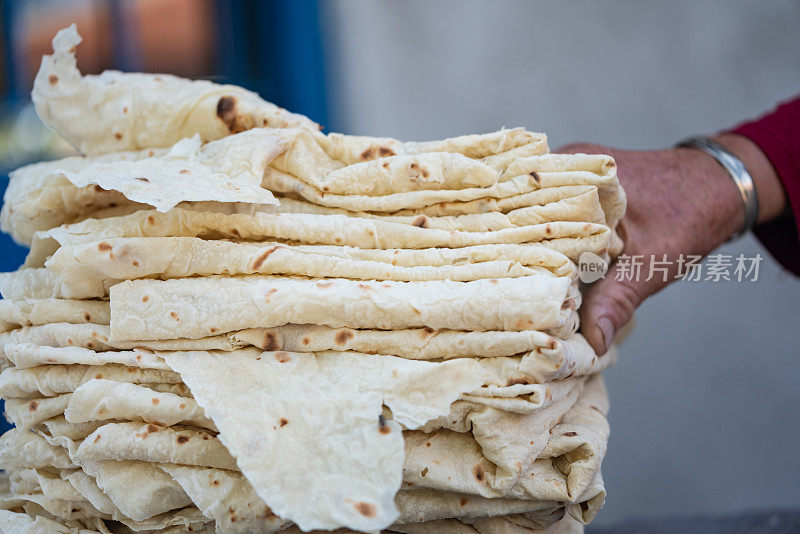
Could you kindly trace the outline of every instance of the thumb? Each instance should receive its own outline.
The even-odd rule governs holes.
[[[581,330],[584,336],[595,351],[601,355],[607,351],[616,332],[631,319],[635,310],[649,294],[645,283],[622,276],[618,276],[619,267],[616,262],[610,268],[605,277],[594,284],[585,292],[582,306],[580,310]]]

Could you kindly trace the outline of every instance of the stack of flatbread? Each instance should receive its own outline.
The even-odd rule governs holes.
[[[599,372],[614,361],[614,352],[598,357],[577,330],[580,295],[575,263],[584,251],[607,257],[621,248],[613,229],[626,208],[613,159],[603,155],[549,155],[545,136],[518,128],[424,143],[321,133],[314,122],[279,108],[240,88],[168,76],[112,72],[82,77],[73,56],[80,39],[74,27],[59,32],[37,76],[32,98],[41,117],[84,156],[28,166],[13,172],[0,219],[3,230],[32,248],[23,268],[0,276],[1,395],[14,428],[0,438],[0,532],[290,532],[325,530],[416,533],[568,532],[592,520],[606,497],[600,472],[608,435],[606,392]]]

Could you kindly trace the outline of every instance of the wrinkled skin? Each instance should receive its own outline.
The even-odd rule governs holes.
[[[743,205],[738,190],[725,170],[711,157],[695,149],[673,149],[649,151],[620,150],[593,144],[572,144],[561,148],[558,152],[611,154],[617,162],[620,181],[628,196],[627,211],[617,230],[625,243],[624,255],[644,255],[639,280],[616,280],[621,266],[617,263],[612,264],[605,278],[592,285],[585,295],[580,313],[584,336],[598,353],[605,353],[615,333],[630,320],[636,308],[648,297],[656,293],[675,280],[680,269],[677,261],[680,255],[706,255],[738,232],[744,221]],[[715,138],[744,161],[756,181],[761,212],[759,223],[773,218],[782,212],[785,202],[779,182],[767,160],[754,144],[739,136],[726,135]],[[660,262],[665,254],[669,263],[667,281],[659,270],[647,282],[652,256]]]

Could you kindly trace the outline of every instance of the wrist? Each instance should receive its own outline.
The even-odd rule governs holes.
[[[757,145],[746,137],[737,134],[723,133],[711,138],[728,150],[741,160],[752,176],[758,196],[759,204],[759,216],[756,224],[767,222],[781,216],[785,211],[787,206],[785,193],[781,182],[770,161]]]
[[[724,167],[712,156],[701,150],[693,148],[677,148],[672,150],[677,161],[684,182],[692,185],[691,202],[696,210],[703,214],[700,223],[702,227],[696,228],[696,236],[703,242],[697,243],[700,252],[707,253],[739,233],[745,222],[745,213],[740,192],[733,180]]]

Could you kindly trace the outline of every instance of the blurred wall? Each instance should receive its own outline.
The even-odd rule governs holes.
[[[776,101],[800,93],[800,2],[789,0],[754,2],[739,0],[636,2],[632,0],[529,1],[493,1],[385,2],[344,0],[327,3],[326,20],[328,86],[331,91],[329,127],[342,131],[419,140],[519,126],[548,133],[553,148],[571,141],[586,140],[633,148],[664,147],[689,134],[711,132],[768,110]],[[604,468],[609,498],[596,523],[609,524],[627,517],[729,512],[758,508],[797,507],[800,502],[800,465],[795,454],[800,437],[800,387],[800,284],[769,259],[763,263],[757,283],[678,283],[645,304],[637,314],[637,327],[622,347],[620,364],[606,375],[612,398],[612,437]],[[751,237],[725,247],[723,252],[768,255]]]

